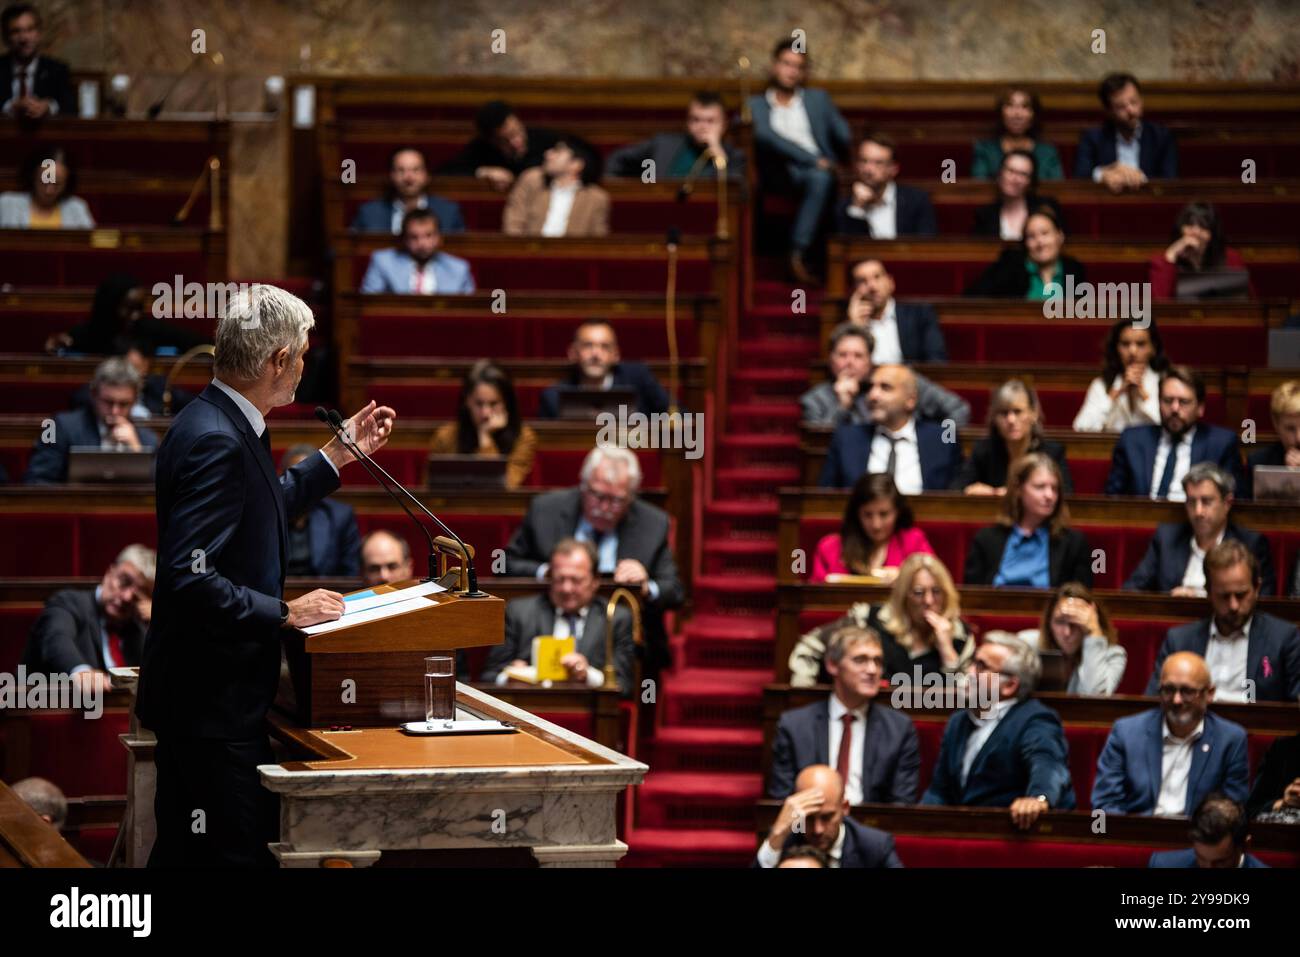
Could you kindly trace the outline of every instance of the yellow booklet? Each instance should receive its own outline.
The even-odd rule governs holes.
[[[550,635],[534,637],[532,645],[532,661],[536,671],[536,680],[540,682],[545,680],[560,681],[568,680],[569,674],[560,661],[567,655],[574,652],[576,648],[576,642],[573,637],[559,638]]]

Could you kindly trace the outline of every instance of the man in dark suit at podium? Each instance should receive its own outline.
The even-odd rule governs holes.
[[[157,735],[156,839],[150,866],[272,866],[268,843],[276,839],[278,814],[275,798],[261,786],[256,766],[272,761],[265,720],[279,683],[282,630],[338,619],[345,608],[340,594],[320,588],[288,603],[281,599],[289,549],[288,521],[339,487],[338,470],[354,458],[336,438],[277,478],[265,416],[274,408],[292,403],[302,374],[308,332],[315,323],[307,304],[279,288],[257,284],[234,298],[217,324],[213,382],[177,416],[159,449],[156,482],[158,553],[151,625],[145,643],[135,712],[143,725]],[[386,444],[396,413],[371,402],[345,424],[357,444],[369,454]]]

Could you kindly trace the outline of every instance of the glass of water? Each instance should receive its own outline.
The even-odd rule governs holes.
[[[438,655],[425,657],[426,722],[431,723],[435,721],[453,721],[455,716],[455,686],[456,682],[454,656],[450,655]]]

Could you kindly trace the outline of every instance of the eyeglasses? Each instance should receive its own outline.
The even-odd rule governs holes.
[[[918,600],[922,600],[929,595],[937,597],[942,597],[944,593],[942,588],[935,586],[936,587],[924,588],[918,587],[910,590],[911,597]]]
[[[582,488],[583,494],[587,496],[598,504],[607,507],[618,507],[626,504],[629,500],[631,496],[620,496],[597,492],[586,486]]]
[[[1160,696],[1167,698],[1172,698],[1176,695],[1180,694],[1183,698],[1188,699],[1196,698],[1205,693],[1208,689],[1204,687],[1200,688],[1193,688],[1168,684],[1161,684],[1158,689]]]

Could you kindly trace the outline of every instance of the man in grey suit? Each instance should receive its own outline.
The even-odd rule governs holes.
[[[685,132],[659,133],[648,139],[619,148],[610,155],[605,167],[609,176],[643,178],[648,169],[654,169],[654,181],[685,178],[707,152],[711,158],[700,167],[714,166],[712,157],[724,154],[727,164],[727,177],[732,180],[744,180],[746,159],[744,152],[723,142],[727,132],[727,115],[719,93],[712,91],[701,91],[694,94],[688,106]],[[716,175],[711,170],[707,176]]]
[[[595,687],[602,686],[607,644],[605,603],[597,600],[599,585],[596,550],[590,542],[565,537],[550,551],[548,571],[549,584],[546,594],[512,600],[506,605],[505,642],[493,648],[480,680],[506,684],[506,667],[530,665],[532,640],[540,635],[575,639],[575,650],[561,660],[571,680]],[[633,673],[635,650],[630,613],[620,606],[613,619],[614,665],[620,689],[626,698],[634,691]]]
[[[783,172],[798,194],[799,204],[790,243],[790,270],[793,280],[804,283],[813,281],[804,263],[827,207],[837,192],[836,163],[846,155],[851,143],[850,127],[824,90],[802,87],[807,71],[807,53],[791,38],[778,43],[773,53],[769,85],[765,93],[750,98],[754,142],[764,169],[765,187],[774,173]]]
[[[402,220],[401,249],[380,249],[373,254],[360,286],[361,293],[387,293],[421,295],[440,294],[472,294],[476,288],[468,261],[439,250],[442,239],[438,218],[432,210],[416,208],[407,212]]]
[[[534,497],[522,524],[509,541],[506,552],[506,574],[545,579],[549,570],[548,557],[558,541],[571,537],[594,544],[598,556],[597,571],[640,595],[645,611],[645,669],[652,675],[668,663],[668,647],[662,612],[681,606],[685,596],[668,538],[670,524],[668,513],[635,497],[641,482],[641,470],[635,454],[623,447],[598,446],[583,460],[580,485],[576,488],[549,492]]]

